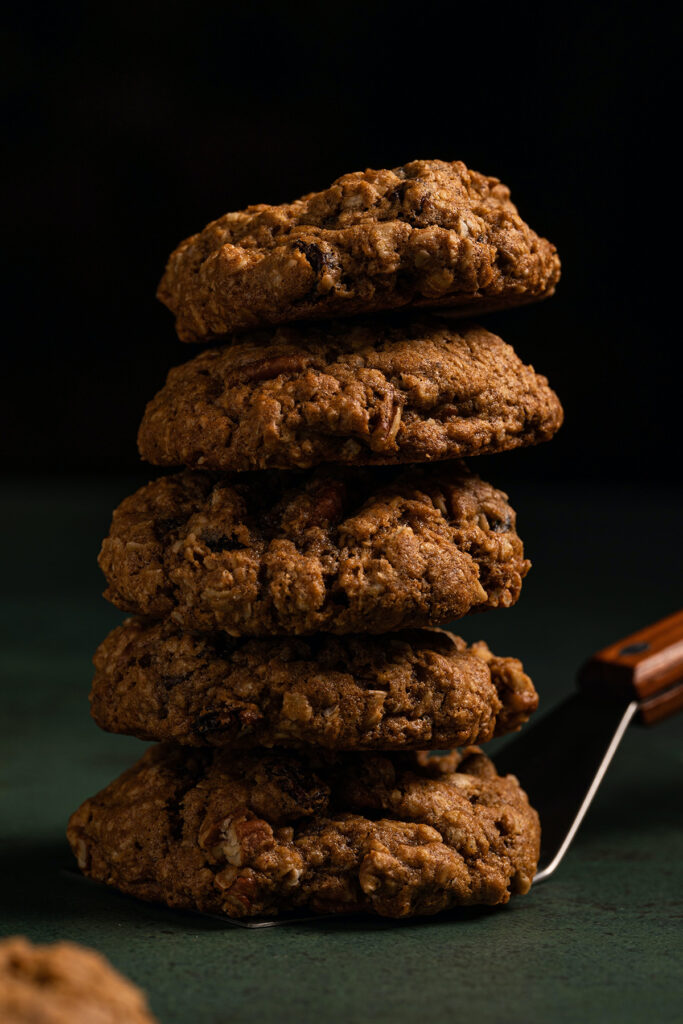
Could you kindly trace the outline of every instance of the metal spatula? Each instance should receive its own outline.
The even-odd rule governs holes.
[[[649,726],[683,709],[683,614],[683,610],[604,648],[584,664],[578,675],[579,692],[568,697],[536,724],[525,728],[494,757],[498,774],[516,774],[540,816],[542,833],[541,857],[534,884],[544,881],[555,871],[573,840],[627,728],[633,720]],[[231,923],[246,927],[261,927],[311,919],[307,916],[293,916],[253,921],[230,919]]]
[[[683,610],[602,649],[583,665],[578,676],[579,692],[567,698],[537,724],[527,728],[496,755],[495,762],[498,774],[516,774],[540,817],[542,833],[541,856],[534,884],[545,880],[555,871],[573,840],[627,728],[634,720],[646,725],[653,725],[683,708]]]

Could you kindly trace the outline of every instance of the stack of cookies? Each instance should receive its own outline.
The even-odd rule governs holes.
[[[502,778],[476,744],[518,728],[536,707],[537,695],[520,662],[435,628],[470,612],[513,605],[529,567],[507,497],[459,460],[549,440],[561,424],[562,408],[548,383],[493,334],[461,318],[550,296],[560,275],[556,249],[522,222],[505,186],[456,162],[416,161],[398,169],[348,174],[327,189],[282,206],[259,205],[224,216],[185,242],[172,254],[158,294],[174,313],[180,339],[214,345],[170,373],[166,385],[147,407],[138,437],[141,456],[154,465],[185,468],[152,481],[118,507],[100,557],[110,601],[135,616],[113,631],[98,650],[91,702],[95,721],[104,729],[159,742],[136,765],[73,814],[67,834],[83,872],[140,898],[241,918],[299,910],[329,912],[367,911],[394,917],[433,913],[456,905],[501,903],[529,889],[539,856],[539,822],[514,776]]]

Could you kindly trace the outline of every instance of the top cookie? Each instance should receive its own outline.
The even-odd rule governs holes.
[[[511,346],[481,327],[467,325],[458,330],[441,318],[423,314],[291,326],[247,334],[237,344],[205,350],[189,362],[170,371],[166,385],[148,405],[137,437],[141,456],[151,463],[236,472],[261,468],[305,468],[324,462],[383,464],[429,461],[498,452],[549,440],[562,423],[562,406],[546,380],[520,361]]]
[[[0,1020],[5,1024],[155,1024],[142,992],[120,974],[97,952],[71,942],[60,942],[49,945],[33,945],[23,937],[15,936],[0,942]]]
[[[430,307],[447,306],[464,315],[505,308],[552,295],[560,274],[560,262],[553,244],[535,234],[519,216],[506,186],[497,179],[471,171],[461,162],[414,161],[393,170],[370,170],[343,175],[325,190],[279,206],[260,204],[223,216],[180,244],[171,256],[157,293],[160,300],[175,314],[178,337],[187,342],[207,342],[245,328],[300,320],[345,316],[411,306]]]

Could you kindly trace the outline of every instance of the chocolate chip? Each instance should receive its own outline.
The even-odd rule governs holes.
[[[176,518],[163,518],[154,523],[154,529],[158,538],[164,538],[167,534],[176,531],[184,525],[186,521],[185,519],[174,517]]]
[[[496,519],[490,523],[490,527],[491,531],[496,533],[503,532],[508,532],[512,526],[512,518],[510,513],[507,513],[504,519]]]
[[[421,196],[416,206],[408,213],[408,218],[413,224],[423,215],[425,206],[431,198],[431,193],[425,191]]]
[[[206,382],[205,389],[205,395],[208,400],[213,401],[221,397],[224,391],[224,387],[222,381],[217,377],[209,377]]]
[[[226,719],[226,711],[212,710],[201,715],[194,721],[193,730],[198,737],[203,738],[210,733],[221,732],[226,730],[230,723]]]
[[[186,682],[190,677],[190,673],[188,672],[172,675],[171,674],[163,676],[159,681],[167,691]]]
[[[228,738],[234,740],[250,732],[261,717],[260,713],[253,707],[245,706],[233,706],[225,705],[211,708],[195,719],[193,725],[193,730],[197,737],[205,738],[210,734],[220,734],[222,740],[226,742]]]
[[[388,202],[392,204],[396,203],[398,206],[402,205],[406,191],[410,184],[409,182],[405,180],[386,193],[385,198]]]
[[[295,244],[295,248],[303,254],[316,274],[320,276],[322,269],[330,266],[330,260],[324,251],[315,243],[298,240]]]
[[[328,796],[327,788],[315,785],[316,780],[308,772],[291,761],[281,763],[265,761],[262,766],[264,779],[258,782],[262,784],[270,784],[278,788],[282,794],[290,798],[299,809],[300,813],[313,813],[326,803]]]
[[[225,536],[206,532],[201,535],[202,542],[214,553],[230,551],[244,546],[238,543],[231,538]]]

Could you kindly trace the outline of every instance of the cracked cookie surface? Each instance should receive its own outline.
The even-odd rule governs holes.
[[[59,942],[48,945],[34,945],[20,935],[0,941],[0,1020],[5,1024],[155,1024],[156,1019],[150,1013],[143,993],[111,966],[105,958],[93,950],[71,942]]]
[[[561,272],[555,246],[535,233],[520,217],[507,189],[499,180],[468,169],[461,161],[418,160],[391,170],[369,170],[343,175],[325,190],[279,206],[260,204],[219,218],[180,244],[171,255],[157,297],[175,314],[177,334],[184,341],[207,342],[244,328],[302,320],[355,315],[405,307],[448,307],[467,316],[533,301],[552,294]]]
[[[105,597],[126,611],[159,619],[169,615],[186,630],[258,636],[288,633],[382,633],[412,626],[439,625],[475,609],[510,606],[518,599],[522,579],[529,567],[506,496],[472,474],[461,463],[440,463],[427,467],[317,470],[302,472],[270,471],[217,478],[207,473],[186,471],[155,480],[124,500],[115,513],[98,561],[109,584]]]
[[[192,361],[171,370],[165,386],[148,405],[137,437],[141,456],[151,463],[223,471],[307,467],[326,462],[362,464],[414,463],[503,451],[549,440],[562,423],[562,406],[546,380],[520,361],[512,348],[495,335],[475,325],[458,328],[442,318],[423,316],[380,318],[293,326],[247,334],[233,345],[204,351]]]
[[[475,748],[439,757],[411,754],[296,755],[279,751],[230,754],[224,750],[198,750],[167,745],[151,748],[135,766],[74,812],[66,834],[83,873],[137,897],[183,908],[240,917],[268,915],[299,908],[322,913],[368,912],[395,918],[436,913],[454,906],[501,903],[529,889],[536,868],[540,838],[539,820],[514,776],[499,778],[491,761]]]
[[[533,684],[516,658],[495,657],[484,642],[467,645],[463,640],[441,630],[414,630],[377,637],[358,635],[339,637],[323,633],[309,638],[228,638],[225,634],[195,635],[181,631],[171,620],[151,623],[132,619],[113,631],[98,648],[94,660],[96,670],[90,697],[92,715],[100,728],[145,739],[230,748],[315,746],[333,750],[377,749],[384,750],[447,748],[482,742],[519,728],[539,703]]]

